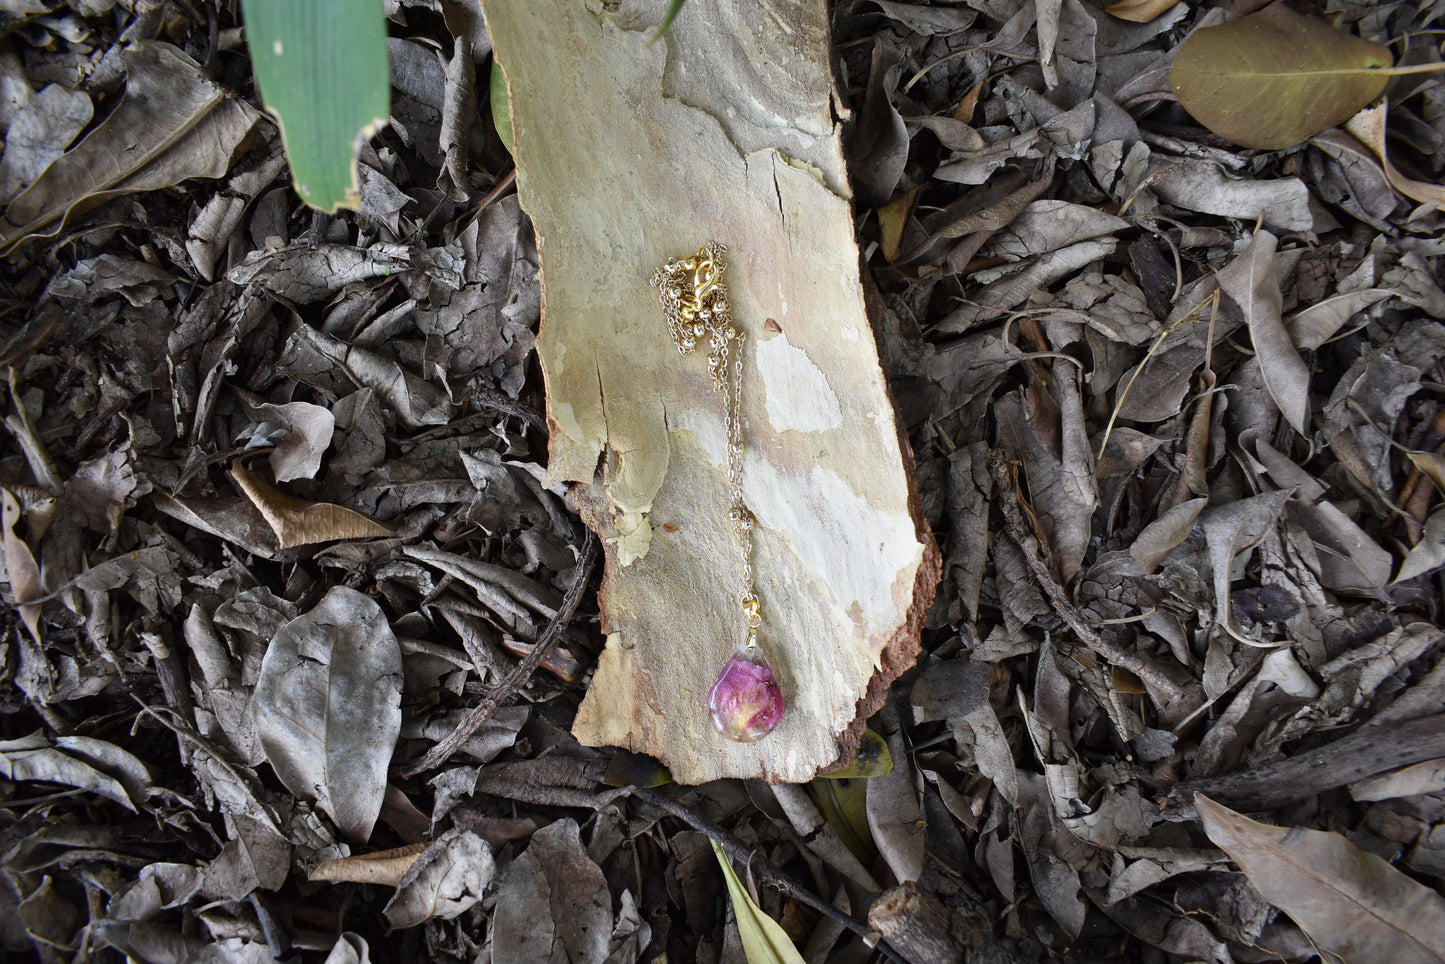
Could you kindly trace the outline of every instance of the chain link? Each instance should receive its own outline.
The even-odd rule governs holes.
[[[726,444],[727,471],[730,505],[727,515],[737,531],[742,558],[743,591],[739,603],[748,628],[745,645],[751,651],[756,645],[756,631],[761,621],[758,598],[754,588],[753,531],[755,520],[745,504],[742,489],[742,469],[745,445],[741,406],[745,337],[733,324],[723,276],[726,267],[723,257],[725,246],[711,241],[699,248],[692,258],[669,260],[650,280],[658,290],[670,334],[681,355],[691,355],[704,341],[708,349],[708,368],[715,392],[722,396]]]

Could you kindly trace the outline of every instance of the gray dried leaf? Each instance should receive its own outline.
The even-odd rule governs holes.
[[[454,39],[452,55],[447,62],[445,74],[445,89],[440,127],[439,145],[446,157],[438,177],[437,186],[454,201],[465,202],[469,197],[467,173],[467,150],[476,118],[475,63],[467,38],[459,36]]]
[[[370,964],[369,945],[361,935],[347,931],[339,935],[323,964]]]
[[[285,166],[285,154],[277,148],[264,157],[255,165],[232,175],[224,191],[215,193],[199,211],[189,226],[185,249],[200,276],[208,282],[215,279],[215,268],[224,248],[238,229],[249,206],[256,196],[281,173]]]
[[[1117,858],[1105,898],[1106,904],[1113,904],[1157,883],[1179,874],[1216,868],[1227,859],[1222,852],[1209,850],[1191,850],[1174,848],[1124,847],[1119,848],[1119,854],[1132,861],[1126,864]]]
[[[938,322],[937,330],[942,333],[961,333],[982,320],[1002,317],[1036,293],[1082,268],[1111,254],[1117,246],[1117,241],[1097,239],[1075,244],[1039,255],[1015,268],[1000,269],[1003,276],[987,284],[970,299],[971,303],[962,305]]]
[[[15,740],[0,741],[0,773],[5,779],[17,782],[34,780],[61,784],[91,791],[136,813],[132,792],[142,796],[149,783],[149,774],[141,761],[117,747],[92,738],[66,736],[64,746],[52,741],[38,730],[35,734]],[[108,772],[113,765],[119,772]]]
[[[1322,948],[1348,961],[1437,962],[1445,958],[1445,897],[1414,881],[1379,857],[1360,849],[1340,834],[1298,828],[1274,827],[1251,820],[1199,794],[1194,800],[1208,837],[1230,855],[1265,899],[1289,915]]]
[[[469,830],[452,828],[437,838],[409,868],[383,912],[392,928],[412,927],[434,918],[453,919],[479,902],[495,875],[495,864],[491,849],[484,839]],[[523,927],[537,923],[539,916],[536,906],[524,909],[517,923]]]
[[[265,518],[250,500],[240,496],[220,495],[209,499],[191,498],[182,499],[173,497],[162,491],[155,491],[152,498],[153,505],[161,512],[187,525],[237,546],[246,552],[264,559],[276,559],[280,550],[275,533],[267,523]]]
[[[258,284],[268,292],[298,304],[310,304],[325,300],[346,285],[408,271],[412,266],[412,253],[406,246],[394,244],[374,244],[364,249],[345,245],[329,244],[314,246],[304,243],[296,243],[283,248],[254,250],[244,261],[227,272],[226,280],[239,285]]]
[[[140,308],[157,299],[177,279],[170,272],[137,259],[106,253],[79,262],[70,270],[54,278],[46,290],[46,294],[64,306],[89,305],[113,294],[119,294],[133,307]]]
[[[915,768],[899,734],[894,731],[887,740],[895,764],[889,773],[865,780],[867,824],[880,853],[899,882],[917,881],[922,874],[926,852],[925,827],[915,779]]]
[[[917,721],[948,719],[956,743],[962,751],[972,750],[974,762],[981,774],[990,780],[1010,805],[1017,805],[1019,792],[1014,758],[1008,739],[989,699],[989,687],[992,671],[987,663],[976,661],[949,661],[931,664],[913,687],[912,695]]]
[[[1230,588],[1235,557],[1257,545],[1273,528],[1291,494],[1287,491],[1275,491],[1210,508],[1200,516],[1212,566],[1217,620],[1220,625],[1241,641],[1252,643],[1235,630],[1229,606]]]
[[[992,482],[988,467],[987,443],[979,442],[950,453],[947,495],[952,526],[944,572],[952,575],[958,587],[960,599],[971,618],[976,619],[988,555],[988,520]]]
[[[1169,551],[1186,539],[1192,531],[1196,520],[1207,504],[1207,498],[1195,498],[1174,507],[1144,528],[1128,550],[1145,574],[1153,572]]]
[[[130,443],[104,455],[80,464],[65,487],[65,500],[68,507],[88,528],[109,535],[113,534],[127,505],[133,503],[133,497],[151,492],[151,482],[135,475],[134,452]]]
[[[1379,288],[1367,288],[1338,294],[1308,306],[1294,315],[1288,323],[1289,338],[1302,350],[1318,349],[1354,320],[1370,306],[1391,297],[1393,292]]]
[[[1063,248],[1085,241],[1109,235],[1132,227],[1129,222],[1098,209],[1057,199],[1042,199],[1031,202],[1009,225],[998,232],[984,249],[988,253],[1013,260],[1020,260]]]
[[[1004,396],[993,403],[1000,448],[1025,465],[1032,507],[1038,518],[1051,554],[1065,582],[1079,570],[1091,532],[1091,516],[1098,502],[1087,439],[1083,435],[1083,417],[1075,372],[1070,366],[1059,369],[1053,383],[1056,395],[1039,385]]]
[[[136,883],[112,901],[107,909],[107,918],[114,921],[144,921],[153,918],[163,910],[183,905],[199,892],[203,876],[199,868],[189,864],[158,862],[142,867]]]
[[[368,388],[362,388],[342,398],[331,407],[336,421],[336,441],[334,453],[328,463],[328,479],[340,477],[348,490],[357,487],[369,472],[382,464],[386,453],[385,425],[375,391]]]
[[[1420,539],[1406,556],[1394,581],[1399,582],[1419,576],[1434,570],[1445,563],[1445,508],[1434,510],[1427,519]]]
[[[449,422],[451,415],[451,403],[440,390],[402,368],[398,364],[372,352],[348,345],[303,323],[296,330],[287,344],[278,368],[284,371],[294,369],[303,377],[306,369],[315,366],[320,370],[341,369],[359,386],[370,388],[393,410],[405,425],[415,428]]]
[[[1261,179],[1242,179],[1230,177],[1216,164],[1210,161],[1181,157],[1156,156],[1150,161],[1149,174],[1160,178],[1151,187],[1161,199],[1179,208],[1252,222],[1262,215],[1268,227],[1283,231],[1306,231],[1314,229],[1314,216],[1310,209],[1308,187],[1299,178]]]
[[[1259,361],[1261,374],[1272,398],[1282,414],[1299,433],[1307,435],[1309,419],[1309,371],[1291,340],[1282,320],[1282,297],[1278,281],[1276,261],[1277,239],[1270,232],[1261,230],[1255,234],[1249,247],[1232,266],[1236,268],[1242,263],[1245,270],[1221,274],[1220,283],[1224,294],[1239,305],[1245,317]]]
[[[284,785],[299,798],[315,801],[345,835],[354,840],[368,839],[385,796],[386,771],[400,731],[401,649],[376,601],[351,589],[336,586],[314,608],[285,625],[267,649],[255,691],[252,716],[266,756]]]
[[[0,161],[0,198],[7,201],[35,180],[57,157],[61,156],[74,138],[90,121],[94,110],[90,98],[80,91],[69,90],[57,84],[49,84],[31,96],[11,122],[5,135],[5,149]]]
[[[526,851],[516,860],[499,888],[494,919],[493,952],[497,960],[548,962],[559,964],[599,964],[606,959],[612,926],[610,889],[600,868],[589,857],[580,842],[578,825],[571,818],[558,820],[534,833]]]
[[[1374,801],[1445,792],[1445,758],[1438,758],[1361,780],[1349,785],[1349,791],[1352,798],[1358,801]]]
[[[330,411],[320,406],[305,402],[291,402],[283,404],[265,403],[248,391],[237,390],[246,414],[257,424],[246,440],[250,446],[271,444],[276,447],[269,457],[275,480],[279,482],[314,478],[319,470],[322,457],[331,442],[336,420]]]
[[[6,575],[15,606],[27,628],[33,641],[40,644],[43,640],[40,624],[41,606],[32,601],[45,595],[40,566],[30,547],[15,531],[15,527],[24,517],[20,501],[9,488],[0,488],[0,538],[3,542]]]
[[[0,224],[0,245],[7,249],[29,236],[59,232],[69,215],[81,202],[164,188],[193,177],[221,177],[228,171],[233,156],[250,134],[260,114],[242,100],[226,97],[223,89],[208,80],[199,65],[178,48],[160,41],[143,41],[124,48],[127,71],[126,93],[114,112],[67,153],[53,161],[35,181],[10,203]]]
[[[850,168],[859,205],[865,207],[880,207],[889,200],[903,173],[907,160],[909,141],[907,129],[891,98],[900,76],[899,56],[881,37],[874,48],[867,91],[849,144]]]
[[[884,0],[867,0],[871,4],[877,7],[888,19],[901,25],[918,34],[930,37],[943,36],[966,29],[972,25],[978,15],[975,11],[958,7],[927,7]]]
[[[284,884],[290,871],[291,845],[266,823],[239,813],[230,815],[229,821],[232,837],[223,847],[220,854],[205,866],[203,888],[204,894],[213,899],[242,900],[256,890],[278,891]]]
[[[1036,33],[1039,40],[1039,54],[1046,87],[1053,102],[1065,107],[1073,107],[1092,94],[1096,73],[1095,41],[1097,30],[1095,19],[1078,0],[1040,0],[1035,4],[1038,14]]]

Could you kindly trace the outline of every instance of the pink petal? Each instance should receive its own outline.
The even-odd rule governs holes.
[[[764,658],[758,653],[750,654],[738,652],[725,664],[709,694],[709,706],[715,727],[726,738],[739,742],[753,742],[768,734],[780,721],[784,707],[782,695]]]

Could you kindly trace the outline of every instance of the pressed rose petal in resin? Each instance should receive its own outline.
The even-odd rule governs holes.
[[[768,734],[779,723],[783,710],[783,697],[770,669],[761,655],[738,652],[723,667],[709,694],[709,707],[715,727],[724,737],[739,742],[753,742]]]

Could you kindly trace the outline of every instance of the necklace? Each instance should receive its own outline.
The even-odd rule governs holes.
[[[734,327],[722,277],[725,270],[723,245],[708,241],[690,258],[669,260],[650,280],[658,290],[669,332],[680,354],[687,356],[706,344],[708,369],[714,391],[723,397],[729,500],[727,517],[737,533],[741,554],[742,592],[738,604],[745,627],[740,643],[713,683],[707,704],[715,727],[725,738],[740,742],[753,742],[768,734],[779,723],[783,710],[783,697],[757,639],[762,620],[759,600],[755,590],[752,556],[755,518],[746,506],[742,491],[742,460],[745,449],[741,407],[741,396],[745,335]]]

